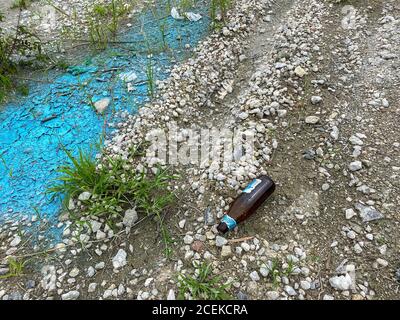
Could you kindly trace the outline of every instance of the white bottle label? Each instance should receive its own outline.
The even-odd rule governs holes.
[[[243,191],[243,193],[251,193],[262,181],[259,179],[254,179]]]

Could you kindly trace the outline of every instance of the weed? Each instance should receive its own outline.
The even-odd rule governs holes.
[[[29,87],[27,85],[21,84],[23,85],[18,85],[16,88],[17,92],[22,95],[24,96],[28,96],[29,92]]]
[[[378,245],[382,245],[386,244],[386,239],[382,236],[377,236],[376,239],[376,243],[377,241]]]
[[[97,49],[102,50],[106,49],[108,42],[108,37],[107,32],[105,28],[102,24],[98,24],[92,21],[90,22],[89,23],[89,38],[91,45]]]
[[[164,253],[167,259],[171,258],[173,252],[171,246],[174,242],[167,228],[161,223],[160,226],[162,238],[164,245]]]
[[[71,153],[63,147],[64,151],[71,162],[58,168],[60,175],[47,190],[52,199],[57,196],[64,196],[64,205],[68,204],[70,199],[77,199],[82,192],[90,192],[91,196],[88,200],[81,201],[85,207],[79,214],[70,213],[74,221],[78,221],[84,216],[95,216],[104,218],[109,225],[114,225],[116,221],[121,219],[122,212],[129,208],[136,207],[138,211],[148,216],[155,216],[160,228],[167,255],[171,254],[169,248],[172,240],[165,228],[161,215],[163,211],[174,199],[173,194],[167,188],[168,182],[176,177],[167,173],[167,171],[160,168],[151,176],[142,172],[138,173],[127,165],[126,161],[120,158],[114,159],[106,157],[101,165],[97,165],[96,161],[92,158],[90,153],[86,153],[80,150],[78,156],[74,157]]]
[[[11,178],[13,178],[13,168],[8,166],[3,156],[3,154],[0,154],[0,163],[1,161],[3,165],[8,172],[8,176]]]
[[[163,47],[163,50],[168,50],[168,46],[166,30],[166,23],[165,18],[159,25],[159,29],[161,34]]]
[[[57,60],[56,67],[57,67],[62,70],[66,71],[70,66],[67,61],[63,60],[59,60],[58,62]]]
[[[188,275],[182,274],[178,275],[179,292],[178,299],[184,299],[186,294],[190,294],[193,299],[200,300],[227,300],[231,298],[227,290],[230,286],[231,283],[221,284],[221,276],[212,276],[212,271],[211,264],[206,264],[204,261],[201,265],[197,263],[196,268],[197,276],[193,277]]]
[[[7,274],[0,276],[0,279],[5,279],[13,277],[17,277],[22,275],[26,264],[27,262],[27,260],[20,260],[12,258],[9,258],[8,261],[9,267],[9,271]]]
[[[150,56],[147,60],[146,69],[147,85],[147,89],[148,93],[151,98],[154,98],[155,92],[155,79],[154,70],[151,57]]]
[[[43,219],[43,217],[38,207],[37,206],[33,206],[32,208],[36,214],[37,215],[37,219],[40,221],[44,220]]]
[[[187,11],[191,9],[192,7],[193,9],[194,4],[194,0],[180,0],[179,6],[183,11]]]
[[[82,150],[79,150],[79,157],[75,158],[69,151],[64,148],[63,149],[73,164],[62,166],[57,170],[61,175],[58,179],[61,183],[50,188],[48,191],[55,194],[62,193],[66,195],[67,202],[71,198],[78,196],[80,192],[91,190],[92,193],[100,192],[99,188],[105,184],[105,178],[107,178],[97,174],[96,169],[96,163],[92,159],[89,154],[85,154]]]
[[[107,12],[108,12],[106,7],[104,5],[96,4],[95,4],[93,8],[93,13],[97,14],[96,15],[104,17],[107,16]]]
[[[0,27],[0,103],[6,98],[8,92],[12,91],[17,86],[13,80],[13,75],[18,72],[19,63],[27,65],[34,60],[41,62],[45,61],[47,56],[43,54],[42,49],[41,42],[39,38],[25,27],[20,25],[18,21],[16,28],[16,33],[13,35],[5,34]],[[25,57],[31,56],[35,58],[30,60],[28,64],[24,58],[19,60],[25,62],[17,62],[12,58],[16,56]],[[0,22],[5,17],[0,13]]]
[[[289,259],[288,263],[287,261],[288,266],[286,268],[283,272],[284,275],[288,277],[289,276],[293,273],[295,266],[295,264],[292,259]]]
[[[91,21],[89,23],[89,40],[92,46],[97,49],[104,50],[109,42],[116,37],[120,21],[130,10],[131,6],[126,4],[121,0],[112,0],[111,3],[104,5],[100,4],[96,4],[93,8]]]
[[[211,0],[210,5],[210,16],[212,23],[212,27],[215,29],[220,29],[223,25],[225,21],[227,16],[227,12],[231,4],[231,0]]]
[[[272,280],[273,286],[275,288],[279,286],[279,280],[278,280],[280,276],[279,260],[276,258],[272,260],[272,263],[269,269],[269,275]]]
[[[15,0],[12,4],[10,8],[13,9],[24,9],[26,10],[30,4],[30,1],[28,0]]]

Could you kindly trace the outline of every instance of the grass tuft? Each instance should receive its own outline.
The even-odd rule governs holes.
[[[147,85],[147,89],[148,93],[151,98],[154,98],[155,94],[155,79],[154,68],[152,62],[151,55],[147,60],[146,69]]]
[[[17,8],[22,10],[22,9],[26,10],[30,4],[30,1],[28,0],[15,0],[12,4],[10,8],[13,9],[17,9]]]
[[[47,61],[47,56],[42,51],[41,39],[26,27],[19,24],[15,27],[16,31],[15,34],[11,34],[5,33],[3,29],[0,28],[0,103],[3,102],[10,92],[17,90],[18,92],[18,84],[14,77],[20,67],[31,65],[33,61],[40,63]],[[23,59],[16,61],[15,57],[29,57],[29,60]],[[4,16],[0,11],[0,22],[4,20]],[[22,90],[22,94],[26,93],[26,90]]]
[[[96,49],[103,50],[107,47],[108,43],[115,39],[121,20],[128,14],[132,7],[132,4],[130,5],[125,4],[123,0],[113,0],[108,4],[97,4],[93,7],[92,14],[92,18],[89,22],[89,40],[92,46]]]
[[[198,300],[227,300],[232,298],[226,290],[230,287],[229,283],[225,284],[221,284],[221,276],[212,276],[212,269],[211,264],[206,264],[204,261],[201,265],[199,264],[196,265],[196,271],[198,275],[194,277],[180,273],[178,276],[178,280],[179,292],[178,299],[185,299],[186,294],[189,294],[193,299]]]
[[[104,162],[98,165],[91,155],[80,150],[77,156],[73,156],[71,152],[63,148],[70,162],[61,166],[58,170],[59,175],[47,189],[47,193],[51,195],[51,200],[58,196],[63,197],[64,205],[67,209],[70,199],[76,200],[82,192],[90,192],[90,199],[81,201],[85,208],[78,213],[70,212],[71,218],[78,223],[85,217],[97,217],[104,218],[108,225],[112,226],[121,221],[124,211],[134,207],[145,216],[154,216],[159,225],[167,257],[172,253],[170,247],[172,240],[170,235],[164,224],[162,215],[165,210],[174,200],[174,194],[168,190],[168,183],[177,177],[168,173],[166,169],[158,168],[155,173],[151,174],[136,171],[127,165],[126,161],[119,158],[113,159],[105,157]],[[133,149],[134,155],[141,149]]]
[[[210,16],[212,23],[212,27],[217,30],[221,29],[224,24],[227,17],[227,13],[231,5],[231,0],[211,0],[210,5]]]
[[[7,279],[13,277],[17,277],[22,275],[26,264],[27,262],[27,260],[20,260],[12,258],[9,258],[8,261],[9,267],[9,271],[7,274],[0,276],[0,279]]]

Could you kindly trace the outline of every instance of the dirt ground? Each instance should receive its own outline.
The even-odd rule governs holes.
[[[276,193],[254,215],[227,236],[228,240],[254,237],[264,244],[269,256],[286,256],[295,248],[301,248],[307,256],[298,263],[309,269],[308,273],[316,285],[303,295],[302,299],[399,299],[400,239],[399,225],[400,221],[400,149],[399,144],[400,98],[400,4],[395,1],[376,0],[356,1],[324,2],[327,13],[320,21],[322,37],[315,40],[315,54],[308,64],[308,73],[301,78],[301,88],[292,87],[289,80],[286,85],[298,99],[284,118],[276,120],[276,130],[268,133],[279,142],[268,163],[262,166],[277,184]],[[96,282],[104,289],[115,290],[120,282],[131,289],[123,299],[140,298],[142,292],[154,287],[143,285],[150,276],[157,285],[155,298],[165,298],[171,288],[175,288],[176,273],[183,268],[192,269],[191,258],[184,258],[187,250],[182,242],[184,235],[201,228],[206,207],[222,200],[235,197],[234,190],[220,188],[214,181],[209,181],[201,197],[189,189],[177,192],[179,199],[166,216],[167,225],[174,240],[172,259],[164,258],[162,238],[150,219],[140,224],[127,239],[123,234],[106,243],[108,248],[100,258],[90,248],[74,255],[73,265],[85,270],[99,261],[106,261],[106,268],[99,270],[93,278],[88,279],[82,271],[78,278],[80,298],[97,299],[104,296],[98,290],[88,294],[86,289],[89,283]],[[221,128],[235,118],[232,109],[250,89],[252,75],[267,64],[273,64],[276,52],[284,54],[285,48],[275,48],[272,35],[287,22],[289,9],[301,5],[303,1],[287,0],[275,5],[270,20],[258,21],[246,43],[246,59],[241,62],[236,70],[232,93],[215,109],[200,108],[192,122]],[[299,298],[286,292],[284,280],[278,289],[267,279],[262,279],[256,286],[249,278],[249,271],[259,268],[259,260],[251,258],[247,260],[239,256],[228,259],[220,258],[220,250],[210,241],[204,241],[204,249],[214,256],[213,264],[217,273],[238,283],[229,290],[235,298],[241,291],[250,299],[270,298],[267,292],[278,291],[281,298]],[[337,273],[337,268],[350,263],[355,266],[356,284],[351,290],[337,290],[330,285],[329,279]],[[363,203],[379,210],[385,218],[365,223],[359,216],[346,219],[346,209],[355,209],[356,203]],[[0,287],[9,288],[14,286],[24,292],[27,279],[35,279],[39,284],[42,262],[29,268],[27,274],[17,279],[5,280]],[[117,246],[131,252],[128,259],[128,267],[116,274],[110,266]],[[176,168],[181,177],[176,186],[190,186],[196,178],[192,168]],[[356,28],[350,29],[341,28],[346,13],[342,9],[348,4],[355,13]],[[358,133],[361,140],[359,155],[354,155],[354,145],[349,139]],[[348,170],[349,163],[360,159],[364,169],[353,172]],[[43,298],[45,291],[39,285],[30,293],[30,298]],[[308,275],[295,274],[288,277],[290,284],[299,282]],[[317,115],[320,120],[315,124],[305,123],[305,117]],[[393,19],[394,27],[387,29],[382,19]],[[312,96],[321,96],[322,102],[315,104],[311,103]],[[187,220],[184,228],[177,226],[182,219]],[[274,253],[274,245],[282,248]],[[388,52],[395,54],[381,58]],[[332,134],[336,127],[339,135]],[[101,246],[94,243],[92,249]],[[306,7],[310,1],[304,1]]]

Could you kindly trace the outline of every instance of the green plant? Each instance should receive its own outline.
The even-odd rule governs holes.
[[[166,23],[165,18],[159,25],[159,29],[161,34],[162,40],[162,44],[163,50],[167,50],[168,48],[167,36],[166,31]]]
[[[57,171],[62,175],[57,179],[60,183],[49,188],[47,192],[54,194],[62,193],[62,194],[66,195],[66,201],[77,196],[84,191],[90,191],[94,193],[102,191],[101,188],[106,184],[105,180],[107,177],[97,173],[96,170],[96,164],[89,154],[84,153],[82,150],[79,150],[79,155],[76,159],[67,149],[63,148],[68,157],[71,161],[73,165],[67,165],[61,166]]]
[[[287,263],[288,265],[284,271],[283,272],[284,275],[289,276],[293,273],[295,266],[295,264],[293,260],[291,259],[289,259]]]
[[[65,71],[66,70],[70,67],[69,63],[67,61],[63,60],[60,60],[56,62],[56,67],[58,67],[60,69]]]
[[[272,263],[269,269],[269,276],[272,280],[273,286],[275,288],[279,286],[279,282],[278,279],[280,276],[279,260],[276,258],[275,257],[272,261]]]
[[[150,97],[153,98],[155,94],[155,79],[154,70],[151,57],[150,56],[147,60],[146,68],[147,86],[147,90]]]
[[[97,14],[96,15],[104,17],[107,16],[107,7],[103,5],[99,4],[95,4],[93,8],[93,13]]]
[[[8,166],[3,156],[3,154],[0,154],[0,163],[1,161],[4,167],[5,167],[8,172],[8,175],[11,179],[13,176],[13,168]]]
[[[63,196],[65,207],[71,199],[76,199],[84,192],[89,192],[91,196],[82,202],[86,208],[77,214],[73,212],[69,213],[74,220],[78,221],[84,216],[95,216],[104,218],[110,226],[121,219],[121,214],[124,210],[134,207],[140,212],[148,216],[154,216],[160,227],[161,233],[166,249],[166,255],[170,254],[169,248],[172,241],[163,223],[162,214],[165,209],[174,199],[173,193],[167,189],[168,182],[176,177],[170,174],[164,169],[158,168],[154,174],[139,173],[129,167],[126,161],[120,158],[113,159],[105,156],[101,165],[97,165],[96,161],[92,158],[90,153],[86,153],[80,150],[77,157],[73,156],[69,150],[62,148],[71,162],[58,168],[59,175],[47,190],[52,199],[57,196]]]
[[[130,10],[132,5],[127,5],[124,1],[120,0],[113,0],[108,4],[97,4],[93,7],[92,14],[92,18],[89,22],[89,40],[91,45],[97,49],[104,50],[107,46],[108,43],[112,41],[116,37],[120,21]]]
[[[37,215],[37,219],[40,221],[44,220],[43,219],[43,217],[38,207],[37,206],[33,206],[32,208],[36,214]]]
[[[9,271],[7,274],[0,276],[0,279],[5,279],[13,277],[17,277],[23,274],[24,269],[27,262],[27,260],[20,260],[13,258],[9,258],[8,261],[9,267]]]
[[[24,9],[26,10],[28,7],[30,3],[30,1],[28,0],[16,0],[12,3],[11,8],[12,9],[17,9],[15,8]]]
[[[160,228],[162,239],[164,246],[164,254],[168,259],[171,258],[173,252],[172,249],[172,244],[174,244],[174,240],[172,238],[170,233],[161,221],[160,226]]]
[[[27,85],[23,84],[16,86],[17,93],[18,92],[20,94],[24,96],[28,96],[29,92],[29,87]]]
[[[32,64],[32,61],[41,62],[46,61],[47,57],[42,50],[41,40],[33,33],[23,26],[19,25],[19,21],[14,35],[6,34],[0,27],[0,102],[2,102],[10,91],[16,87],[13,77],[18,71],[19,64],[26,66]],[[28,61],[25,59],[20,59],[17,61],[12,57],[29,57],[33,57]],[[4,16],[0,13],[0,21],[2,21]]]
[[[96,23],[97,22],[91,21],[89,23],[89,38],[91,45],[95,48],[100,50],[104,50],[107,46],[109,40],[108,39],[107,31],[104,25]]]
[[[183,11],[187,11],[191,9],[194,5],[194,0],[180,0],[179,6]]]
[[[231,4],[231,0],[211,0],[210,5],[210,16],[212,23],[213,28],[218,29],[220,29],[225,21],[227,16],[227,12]],[[220,18],[217,18],[219,14]]]
[[[185,299],[185,294],[189,294],[193,299],[200,300],[227,300],[232,298],[226,290],[230,287],[230,283],[221,284],[221,276],[212,276],[212,269],[211,264],[206,264],[204,261],[201,265],[199,264],[196,265],[197,276],[194,277],[180,273],[178,276],[178,280],[179,292],[178,299]]]

